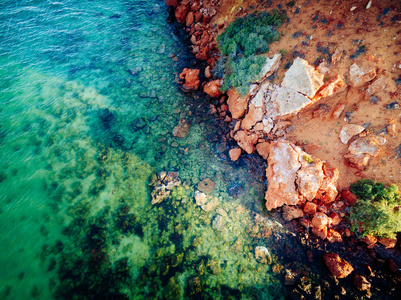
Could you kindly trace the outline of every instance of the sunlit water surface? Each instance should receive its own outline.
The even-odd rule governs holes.
[[[213,117],[207,114],[208,106],[206,99],[186,95],[177,88],[175,78],[190,59],[177,31],[165,21],[169,15],[163,1],[84,1],[80,0],[56,1],[2,1],[0,7],[0,299],[121,299],[175,299],[192,298],[225,299],[230,296],[236,299],[277,299],[283,296],[282,285],[272,270],[272,264],[255,261],[254,248],[259,245],[270,247],[251,235],[261,230],[253,221],[254,212],[260,212],[265,183],[254,180],[245,167],[229,162],[225,142],[212,143],[218,132]],[[182,185],[174,190],[169,198],[159,205],[151,206],[149,182],[158,171],[179,171]],[[193,196],[199,182],[209,177],[216,185],[208,197],[212,208],[207,213],[194,203]],[[191,122],[190,134],[185,138],[176,138],[171,133],[181,117]],[[218,214],[223,217],[223,226],[217,230],[213,223]],[[272,251],[273,260],[278,256]]]

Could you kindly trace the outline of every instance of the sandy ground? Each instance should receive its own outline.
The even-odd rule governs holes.
[[[326,80],[338,74],[347,82],[350,65],[356,63],[361,66],[368,65],[375,67],[386,76],[386,88],[374,95],[378,98],[373,98],[366,93],[367,86],[356,88],[348,87],[342,92],[330,97],[322,99],[313,106],[292,118],[293,130],[287,137],[301,145],[314,144],[321,148],[312,154],[329,163],[340,170],[339,188],[343,188],[361,178],[368,178],[389,184],[394,183],[401,187],[401,109],[387,109],[385,106],[396,101],[400,104],[401,80],[401,1],[378,1],[372,0],[370,8],[365,9],[369,1],[352,1],[348,0],[340,1],[321,0],[299,1],[245,1],[221,0],[219,12],[212,21],[218,24],[229,24],[234,19],[256,11],[269,11],[275,8],[285,10],[290,21],[282,25],[279,30],[282,34],[281,40],[270,45],[269,58],[280,51],[286,53],[273,83],[281,83],[286,70],[297,56],[304,58],[311,64],[326,62],[330,71],[325,76]],[[347,165],[343,157],[347,150],[347,145],[342,144],[338,136],[342,126],[348,123],[367,125],[367,134],[383,134],[388,141],[382,147],[379,155],[372,159],[364,171],[360,171]],[[330,109],[329,113],[313,119],[312,113],[319,104],[326,104]],[[338,103],[346,104],[345,110],[338,119],[331,118],[331,112]],[[342,59],[334,65],[331,64],[331,56],[337,48],[345,51]],[[393,137],[387,134],[386,126],[394,122],[398,134]],[[356,57],[358,49],[366,50]]]

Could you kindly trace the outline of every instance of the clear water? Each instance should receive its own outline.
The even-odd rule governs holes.
[[[254,180],[246,168],[227,160],[224,142],[210,143],[218,133],[214,119],[207,114],[208,104],[204,98],[186,96],[176,87],[175,78],[190,59],[173,27],[165,22],[168,14],[163,1],[128,1],[36,0],[10,1],[1,0],[0,8],[0,299],[120,299],[177,299],[196,298],[277,299],[283,296],[283,289],[270,264],[257,263],[254,256],[254,246],[269,244],[253,238],[249,231],[257,232],[252,214],[260,211],[265,183]],[[160,170],[179,171],[183,184],[174,190],[170,198],[155,207],[150,204],[149,180]],[[209,212],[204,211],[194,203],[193,195],[199,181],[211,178],[216,185],[210,197],[217,207]],[[189,137],[176,139],[171,133],[181,117],[192,122]],[[215,230],[211,224],[219,211],[223,216],[224,226],[222,231]],[[171,59],[173,53],[179,62]],[[273,261],[277,256],[272,249]]]

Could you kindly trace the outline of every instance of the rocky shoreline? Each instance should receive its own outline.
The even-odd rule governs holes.
[[[295,119],[305,117],[301,113],[309,110],[312,119],[325,118],[336,120],[343,116],[350,119],[339,129],[338,138],[346,148],[344,159],[347,168],[356,168],[355,177],[369,177],[362,173],[368,166],[370,160],[378,156],[388,139],[399,136],[395,121],[390,120],[385,127],[385,132],[373,132],[367,124],[352,123],[346,110],[347,102],[341,100],[330,107],[321,101],[357,91],[370,100],[378,93],[389,87],[387,71],[360,61],[352,63],[348,69],[335,74],[329,68],[344,59],[345,51],[339,47],[326,59],[314,66],[300,56],[296,57],[289,66],[282,67],[282,54],[276,53],[272,56],[267,54],[263,71],[244,97],[232,88],[224,94],[220,91],[222,80],[212,74],[220,55],[215,37],[230,23],[221,21],[221,6],[233,4],[216,1],[167,0],[166,3],[177,21],[185,27],[192,45],[191,50],[201,63],[198,69],[185,68],[179,77],[182,90],[188,92],[203,89],[210,104],[210,114],[224,121],[230,130],[225,139],[235,140],[238,146],[227,150],[231,161],[238,161],[242,155],[260,155],[267,163],[266,176],[269,184],[265,197],[267,211],[276,210],[270,214],[282,221],[288,231],[296,233],[296,238],[303,247],[301,251],[310,263],[320,261],[327,278],[331,272],[335,287],[326,281],[323,285],[313,281],[314,289],[299,265],[295,268],[285,267],[285,272],[278,266],[276,271],[284,275],[286,285],[291,285],[296,298],[322,297],[322,289],[326,298],[351,297],[395,297],[400,288],[399,276],[401,263],[401,239],[378,238],[370,236],[360,239],[350,229],[350,223],[347,219],[348,208],[354,205],[357,198],[343,183],[339,184],[340,170],[314,155],[321,147],[315,144],[304,143],[294,137]],[[190,128],[183,119],[173,132],[176,137],[185,137]],[[195,193],[196,204],[202,206],[207,193],[198,189]],[[264,249],[258,248],[255,257],[261,261],[269,260]],[[236,18],[248,14],[243,7],[232,6],[237,9]],[[263,227],[264,217],[255,215],[255,226]],[[218,230],[220,221],[214,218],[212,226]],[[258,233],[254,237],[265,239],[271,236]],[[277,6],[280,10],[286,4],[280,0]],[[331,295],[326,294],[331,288],[338,292]],[[284,75],[282,80],[276,79],[279,72]],[[292,13],[297,13],[293,5]],[[251,228],[249,234],[254,235]]]

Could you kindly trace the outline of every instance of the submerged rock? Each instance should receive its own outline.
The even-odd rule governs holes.
[[[198,190],[207,194],[210,194],[213,190],[215,186],[215,184],[211,179],[207,178],[198,183]]]
[[[202,192],[197,190],[196,192],[195,190],[195,194],[194,197],[197,205],[200,206],[205,205],[208,201],[207,196],[206,194]]]
[[[158,172],[156,179],[153,180],[150,184],[153,188],[152,192],[151,193],[151,202],[153,205],[161,202],[167,198],[170,194],[173,187],[181,185],[181,181],[179,177],[179,173],[177,172],[169,172],[163,171],[159,173]]]
[[[219,214],[217,215],[216,215],[212,222],[212,225],[214,229],[218,231],[222,231],[224,228],[224,222],[223,217]]]
[[[289,221],[287,222],[294,220],[292,219],[296,219],[304,217],[304,213],[303,210],[297,207],[293,206],[284,205],[282,211],[282,215],[284,219],[284,220]]]
[[[340,258],[338,254],[332,253],[326,253],[323,258],[326,264],[333,275],[338,278],[344,278],[348,276],[349,274],[353,272],[354,268],[346,261]]]
[[[179,120],[179,124],[173,129],[173,134],[175,137],[186,138],[189,133],[191,123],[187,120],[182,118]]]
[[[259,246],[255,247],[255,259],[260,263],[267,264],[267,263],[271,264],[272,263],[272,259],[270,254],[267,248],[263,246]]]

